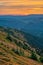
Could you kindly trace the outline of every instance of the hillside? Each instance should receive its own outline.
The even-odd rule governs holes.
[[[33,15],[29,15],[21,16],[17,15],[19,16],[7,15],[0,15],[0,24],[1,26],[5,26],[19,29],[31,34],[36,36],[43,37],[43,14],[35,14]]]
[[[39,58],[40,58],[40,56],[41,54],[39,54],[37,53],[36,48],[37,48],[37,46],[34,46],[34,44],[31,42],[31,44],[30,43],[29,41],[33,40],[32,38],[34,38],[35,39],[36,37],[34,38],[34,36],[31,35],[24,32],[18,30],[20,30],[12,29],[12,28],[7,28],[7,27],[0,27],[0,65],[43,65],[43,63],[40,62]],[[31,38],[31,40],[29,40],[29,37]],[[33,44],[33,46],[31,44]],[[32,53],[34,54],[32,55]],[[40,49],[38,50],[39,51]],[[36,39],[36,40],[38,40]],[[28,40],[29,40],[29,41]],[[34,41],[33,41],[34,42]],[[39,48],[39,47],[38,47]],[[34,53],[33,52],[34,52]],[[36,57],[37,56],[37,57]]]

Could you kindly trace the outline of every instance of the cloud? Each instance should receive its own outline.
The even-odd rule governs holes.
[[[27,0],[30,1],[43,1],[43,0]]]
[[[12,6],[8,5],[10,6],[1,4],[0,7],[1,8],[9,8],[7,9],[11,8],[10,9],[18,8],[22,9],[23,8],[43,8],[43,5],[30,5],[26,6],[22,5],[16,6]]]
[[[0,0],[0,14],[27,14],[25,15],[29,14],[38,13],[36,14],[40,13],[43,13],[43,0]]]
[[[30,8],[31,9],[31,8],[43,8],[43,2],[40,3],[40,2],[39,3],[36,2],[36,3],[34,1],[43,1],[43,0],[27,0],[28,3],[27,3],[28,5],[26,5],[26,0],[22,0],[22,1],[21,0],[16,0],[16,1],[15,0],[2,0],[0,1],[0,9],[2,9],[2,8],[8,8],[9,9],[10,8],[10,9],[14,9],[14,8],[16,9],[16,8],[19,9],[19,8],[22,9],[22,8]],[[31,2],[29,3],[29,1],[33,1],[33,2]],[[24,5],[22,1],[24,1]],[[20,1],[21,1],[21,4]],[[28,3],[29,3],[29,4]],[[32,3],[33,3],[33,4]],[[35,3],[35,4],[34,3]]]

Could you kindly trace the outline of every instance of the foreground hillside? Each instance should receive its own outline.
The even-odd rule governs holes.
[[[39,55],[36,53],[35,48],[32,48],[27,41],[27,39],[25,37],[23,33],[23,32],[21,32],[15,29],[11,29],[11,28],[3,28],[3,27],[0,27],[0,65],[43,65],[43,63],[40,62],[39,59],[40,58],[40,55]],[[33,56],[32,53],[33,53]],[[34,53],[33,52],[34,52]],[[37,56],[37,57],[36,57]]]

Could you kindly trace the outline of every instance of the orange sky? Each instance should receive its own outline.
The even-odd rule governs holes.
[[[43,14],[43,0],[0,0],[0,15],[7,15],[5,14],[10,15],[22,15],[35,14]]]

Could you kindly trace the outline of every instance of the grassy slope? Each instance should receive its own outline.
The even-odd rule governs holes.
[[[10,41],[10,40],[6,39],[7,35],[8,35],[8,31],[7,32],[5,32],[6,30],[2,30],[3,28],[0,29],[0,65],[43,65],[42,64],[36,61],[32,60],[32,59],[26,58],[31,55],[31,51],[27,49],[24,49],[15,43],[14,41]],[[17,31],[15,32],[13,31],[14,35],[13,36],[10,35],[12,39],[12,40],[15,39],[17,40],[17,43],[19,41],[22,42],[22,46],[24,41],[25,41],[25,39],[24,36],[19,33]],[[14,52],[13,50],[15,50],[18,49],[18,51],[21,51],[22,50],[22,52],[24,52],[24,55],[20,55]],[[25,47],[25,44],[24,44]],[[14,36],[14,37],[13,36]],[[27,43],[26,43],[27,44]],[[12,50],[13,49],[13,50]]]

